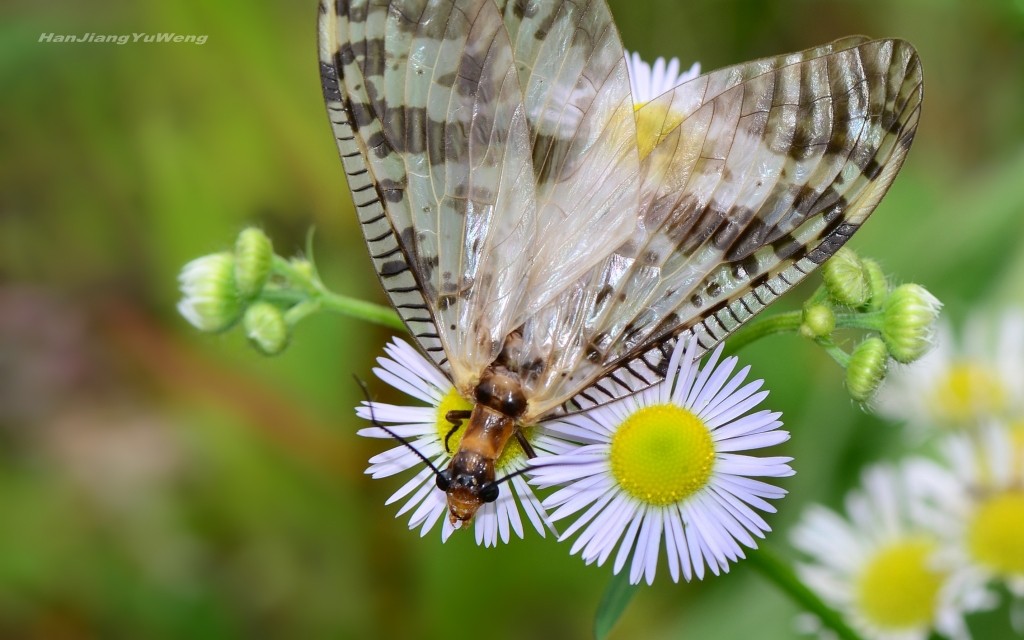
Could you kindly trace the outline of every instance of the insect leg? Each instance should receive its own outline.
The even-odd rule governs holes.
[[[537,458],[537,454],[523,433],[521,428],[517,427],[515,431],[515,436],[518,442],[529,459]]]
[[[462,422],[471,417],[472,411],[470,410],[453,410],[446,413],[445,418],[448,421],[453,425],[445,437],[444,443],[446,452],[450,454],[451,453],[449,443],[451,436],[462,426]]]

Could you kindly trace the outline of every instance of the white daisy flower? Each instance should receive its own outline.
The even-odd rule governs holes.
[[[889,374],[876,399],[875,408],[879,414],[891,419],[908,422],[919,431],[934,430],[936,426],[958,428],[986,425],[990,420],[1024,415],[1024,315],[1019,311],[1007,311],[997,318],[978,315],[971,318],[965,326],[961,340],[957,340],[948,322],[941,322],[937,332],[936,347],[912,365],[896,368]]]
[[[1001,580],[1017,598],[1024,598],[1024,432],[1020,427],[1012,429],[991,425],[969,436],[962,434],[948,437],[941,446],[952,470],[952,478],[940,478],[932,483],[941,494],[946,517],[943,528],[969,562],[987,578]]]
[[[673,108],[678,106],[676,100],[649,103],[678,86],[700,75],[700,63],[694,63],[687,71],[680,73],[680,63],[676,57],[666,63],[665,59],[659,57],[652,66],[644,63],[638,54],[626,52],[625,59],[636,118],[636,139],[638,152],[641,159],[645,158],[662,138],[665,132],[680,122],[683,115],[674,112]]]
[[[867,638],[878,640],[924,640],[934,630],[953,640],[970,638],[963,619],[965,613],[990,606],[990,598],[979,580],[954,557],[945,553],[940,531],[944,520],[935,507],[936,483],[943,470],[932,463],[914,459],[896,468],[878,465],[863,473],[863,488],[846,496],[846,517],[820,505],[811,505],[791,535],[793,545],[812,560],[797,567],[802,579]]]
[[[681,72],[680,60],[674,57],[667,61],[662,57],[658,57],[652,65],[644,62],[637,52],[626,52],[626,62],[634,104],[637,108],[678,86],[700,75],[700,62],[693,63],[689,69]]]
[[[557,455],[534,465],[533,481],[541,487],[565,485],[544,501],[553,521],[581,513],[560,539],[580,533],[571,550],[589,563],[603,564],[618,545],[613,572],[618,573],[632,556],[629,579],[635,585],[642,578],[652,584],[663,537],[671,579],[703,578],[706,565],[716,576],[744,555],[743,546],[754,548],[769,526],[755,510],[775,512],[766,499],[780,499],[786,491],[753,478],[792,476],[789,457],[754,457],[736,452],[772,446],[788,439],[789,433],[779,430],[781,413],[764,410],[748,413],[768,395],[759,380],[745,384],[749,366],[733,375],[738,359],[729,357],[716,367],[721,351],[720,346],[701,370],[693,359],[697,341],[690,341],[685,350],[681,342],[673,352],[665,381],[632,396],[545,424],[547,431],[568,441]]]
[[[360,418],[377,421],[405,439],[439,470],[444,470],[459,445],[466,423],[448,439],[450,452],[445,450],[445,439],[453,425],[445,417],[450,410],[469,410],[473,406],[458,394],[451,382],[412,346],[396,337],[384,348],[389,357],[378,358],[379,367],[373,371],[381,380],[427,404],[427,406],[399,406],[377,402],[362,402],[356,412]],[[405,499],[396,517],[410,512],[409,529],[419,527],[421,537],[425,535],[442,519],[442,540],[446,541],[455,528],[443,515],[447,509],[446,494],[436,487],[433,471],[408,447],[400,444],[371,458],[366,473],[375,478],[389,477],[417,467],[419,471],[387,500],[387,505]],[[499,541],[507,543],[513,531],[520,539],[525,535],[519,509],[542,536],[550,525],[538,499],[523,477],[519,476],[499,485],[499,499],[481,506],[474,519],[476,543],[486,546],[496,546]],[[527,457],[516,440],[512,439],[495,465],[500,478],[526,467]],[[545,453],[552,439],[534,428],[529,441],[538,454]],[[358,435],[376,438],[393,439],[391,435],[376,426],[359,430]]]
[[[536,129],[548,132],[560,132],[573,136],[581,124],[582,119],[589,111],[594,100],[598,99],[597,88],[591,83],[577,81],[574,75],[570,74],[566,79],[572,80],[550,87],[550,99],[533,104],[529,117]],[[625,62],[635,111],[639,110],[648,102],[700,74],[700,64],[695,62],[687,71],[680,72],[680,61],[674,57],[668,62],[659,57],[652,66],[642,61],[638,54],[625,52]],[[646,117],[638,122],[638,137],[641,150],[645,149],[644,141],[655,136],[664,122],[665,110],[649,110]]]

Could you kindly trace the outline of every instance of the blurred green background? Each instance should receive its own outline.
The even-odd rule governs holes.
[[[354,320],[324,316],[304,322],[287,352],[273,360],[257,355],[237,332],[213,337],[194,332],[175,312],[177,270],[189,259],[228,247],[244,224],[260,224],[284,255],[301,250],[308,227],[317,226],[317,260],[327,283],[341,293],[384,302],[359,234],[320,96],[315,48],[316,2],[272,1],[87,2],[14,0],[0,13],[0,638],[145,638],[586,637],[610,568],[586,567],[561,544],[534,536],[497,549],[480,549],[464,534],[442,545],[437,530],[421,540],[383,503],[399,481],[370,481],[361,471],[382,443],[356,438],[354,373],[366,377],[389,334]],[[942,299],[954,320],[975,309],[1024,301],[1024,1],[946,0],[872,2],[619,0],[612,3],[626,46],[649,58],[674,55],[710,68],[818,44],[851,33],[904,37],[918,46],[927,77],[923,120],[907,165],[870,224],[850,244],[903,279],[923,283]],[[771,407],[781,410],[794,439],[779,449],[797,459],[770,541],[786,553],[785,534],[809,500],[837,504],[866,462],[900,454],[901,432],[859,410],[844,393],[841,371],[819,351],[794,337],[764,341],[740,354],[772,388]],[[791,638],[796,608],[741,563],[727,576],[679,586],[663,578],[641,591],[615,631],[618,638]],[[45,34],[163,32],[207,35],[206,44],[56,44],[37,41]],[[794,307],[811,291],[805,286],[780,305]],[[382,399],[404,401],[374,380]]]

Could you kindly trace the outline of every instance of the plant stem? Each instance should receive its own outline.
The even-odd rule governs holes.
[[[404,332],[406,328],[399,316],[392,308],[332,292],[321,283],[314,270],[310,273],[298,268],[292,263],[276,255],[273,262],[275,272],[284,278],[287,284],[279,288],[268,288],[264,290],[263,298],[269,301],[298,306],[293,308],[296,312],[290,319],[293,324],[302,318],[319,309],[326,309],[342,315],[362,320]]]
[[[861,640],[861,637],[846,624],[839,614],[827,605],[799,579],[789,565],[772,550],[761,543],[759,549],[748,552],[748,563],[755,568],[766,578],[787,594],[792,600],[819,619],[821,623],[835,632],[838,637],[844,640]]]
[[[315,294],[321,291],[325,291],[323,287],[317,287],[310,275],[297,267],[291,262],[279,256],[275,255],[273,258],[273,272],[284,278],[290,286],[298,287],[304,292],[308,294]]]
[[[324,289],[319,292],[322,302],[322,308],[350,317],[363,320],[393,329],[405,332],[406,327],[395,311],[389,307],[333,293]]]
[[[770,316],[757,316],[735,332],[728,340],[724,355],[730,355],[736,353],[749,344],[769,335],[784,333],[795,333],[802,324],[802,311],[793,311]]]
[[[836,313],[836,328],[851,328],[868,330],[873,331],[880,331],[884,321],[884,312],[880,311],[856,313]]]
[[[851,356],[840,347],[829,337],[819,338],[816,342],[844,369],[848,368],[850,362]]]
[[[285,312],[285,320],[289,327],[293,327],[304,318],[320,310],[322,306],[322,299],[318,297],[308,299],[304,300],[293,306]]]

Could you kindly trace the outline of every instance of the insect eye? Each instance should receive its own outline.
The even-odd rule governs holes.
[[[451,484],[451,469],[445,469],[436,475],[435,480],[437,488],[442,491],[447,492]]]
[[[479,492],[479,497],[486,503],[494,502],[499,497],[499,486],[495,483],[491,482],[482,486]]]

